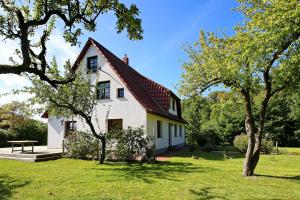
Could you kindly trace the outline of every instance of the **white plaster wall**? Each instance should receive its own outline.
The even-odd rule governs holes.
[[[184,124],[182,123],[159,116],[153,114],[147,113],[147,134],[155,138],[155,141],[156,149],[161,149],[169,147],[169,123],[176,124],[177,124],[178,128],[180,124],[182,127],[182,137],[179,136],[179,127],[177,132],[177,137],[175,137],[174,132],[174,126],[173,124],[172,133],[172,140],[171,145],[176,145],[185,143],[185,137]],[[157,138],[157,120],[161,121],[162,123],[162,138]]]
[[[113,70],[111,67],[93,45],[91,45],[79,65],[79,70],[89,78],[93,84],[95,84],[101,81],[110,81],[110,99],[106,99],[102,100],[99,99],[92,119],[95,127],[97,131],[103,133],[107,132],[107,119],[123,119],[123,129],[127,129],[129,127],[139,127],[144,126],[146,129],[146,111],[143,107],[135,98]],[[61,141],[63,138],[64,126],[59,124],[62,119],[58,120],[53,120],[49,120],[48,138],[49,138],[48,146],[53,148],[55,146],[61,146]],[[87,57],[98,55],[98,66],[102,68],[96,73],[86,74],[87,68],[86,65]],[[71,120],[77,121],[77,130],[89,130],[89,128],[82,120],[74,118]],[[124,88],[124,98],[117,98],[117,88]]]
[[[64,137],[64,124],[61,124],[62,118],[58,118],[49,116],[48,121],[48,148],[61,148],[62,146],[62,141]]]

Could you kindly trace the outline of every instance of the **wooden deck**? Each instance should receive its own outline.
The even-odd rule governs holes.
[[[43,161],[52,160],[56,159],[61,158],[62,154],[62,149],[48,149],[47,146],[34,146],[34,153],[28,152],[20,153],[22,152],[16,152],[12,153],[12,151],[11,147],[4,148],[0,148],[0,159],[5,159],[18,160],[28,162],[39,162]]]

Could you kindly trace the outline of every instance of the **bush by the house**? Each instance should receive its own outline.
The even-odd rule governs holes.
[[[154,158],[154,146],[152,140],[147,136],[142,128],[130,128],[126,130],[118,130],[112,131],[107,134],[107,158],[111,160],[115,160],[129,162],[136,160],[139,156],[142,161],[152,161]]]
[[[234,147],[239,151],[243,153],[245,153],[247,151],[248,143],[248,136],[246,134],[243,134],[236,136],[233,142],[234,143]],[[264,140],[263,138],[262,143],[261,151],[267,154],[268,154],[272,153],[273,147],[273,141],[265,139]]]
[[[67,151],[66,152],[65,156],[69,158],[81,159],[88,160],[95,160],[99,158],[99,140],[94,137],[90,134],[86,132],[82,132],[76,131],[78,132],[74,132],[68,136],[65,140],[65,147]]]

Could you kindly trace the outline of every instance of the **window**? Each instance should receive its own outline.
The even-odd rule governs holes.
[[[175,111],[176,109],[176,101],[175,100],[171,98],[170,101],[170,107],[169,105],[170,110],[171,110]]]
[[[108,132],[112,131],[113,130],[122,130],[123,126],[123,124],[122,119],[108,119]]]
[[[182,125],[180,125],[179,128],[179,136],[182,137]]]
[[[98,99],[109,99],[110,97],[110,82],[108,81],[104,81],[106,82],[99,82],[98,85],[97,95]]]
[[[124,96],[124,88],[118,88],[117,91],[117,98],[123,98]]]
[[[176,106],[176,101],[174,100],[172,100],[172,110],[176,111],[175,110]]]
[[[73,132],[77,130],[77,125],[76,121],[66,121],[65,124],[65,137],[67,137],[69,135]]]
[[[97,70],[97,56],[92,56],[94,57],[88,57],[87,60],[87,64],[88,72],[96,72]]]
[[[177,124],[175,124],[174,127],[174,136],[177,137]]]
[[[157,121],[157,138],[162,138],[162,122],[161,121]]]

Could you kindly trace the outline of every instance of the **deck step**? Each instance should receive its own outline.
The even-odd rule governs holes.
[[[36,154],[2,154],[4,153],[0,154],[0,159],[4,159],[17,160],[28,162],[39,162],[43,161],[52,160],[58,159],[62,157],[62,153],[54,153]]]

